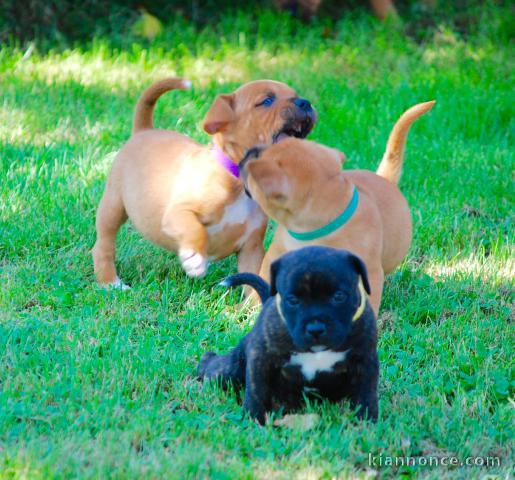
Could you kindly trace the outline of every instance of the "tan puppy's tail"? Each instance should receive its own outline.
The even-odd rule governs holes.
[[[138,101],[134,115],[133,128],[133,134],[145,129],[153,129],[153,112],[156,101],[162,95],[168,91],[175,89],[189,89],[191,86],[191,81],[179,78],[167,78],[153,84],[144,91]]]
[[[407,136],[410,128],[413,122],[432,108],[436,101],[431,101],[417,104],[403,113],[394,126],[389,137],[384,155],[376,172],[377,174],[395,184],[397,184],[401,176],[404,153]]]

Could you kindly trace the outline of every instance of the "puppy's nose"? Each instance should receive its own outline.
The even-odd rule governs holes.
[[[311,112],[312,108],[311,104],[308,100],[300,98],[296,98],[293,103],[301,110],[304,112]]]
[[[326,333],[326,328],[324,324],[319,322],[314,322],[309,324],[308,324],[306,328],[306,331],[313,339],[318,340],[322,335]]]

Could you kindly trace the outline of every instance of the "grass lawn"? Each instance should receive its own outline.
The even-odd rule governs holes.
[[[429,32],[422,44],[405,35],[403,25],[378,22],[364,12],[350,15],[333,24],[322,20],[307,26],[275,13],[227,15],[216,30],[197,29],[181,19],[165,25],[165,34],[149,45],[132,37],[98,40],[66,50],[47,50],[23,59],[22,49],[0,46],[0,479],[87,478],[364,478],[405,476],[409,478],[506,478],[512,473],[514,448],[513,381],[513,230],[510,221],[513,203],[514,127],[513,52],[508,41],[509,7],[489,7],[478,13],[467,35],[459,35],[444,25]],[[90,250],[94,242],[94,216],[112,158],[130,134],[133,109],[143,87],[168,74],[191,78],[193,90],[169,93],[158,102],[155,125],[176,129],[208,143],[199,123],[214,97],[254,78],[274,78],[288,83],[317,106],[320,121],[309,138],[343,150],[348,156],[347,168],[376,168],[392,124],[403,111],[416,102],[437,99],[434,110],[415,124],[409,138],[401,187],[412,208],[415,236],[407,261],[387,280],[380,318],[380,420],[374,425],[354,421],[347,406],[309,405],[305,411],[321,414],[313,429],[260,427],[243,417],[235,395],[198,382],[194,376],[197,361],[205,350],[227,351],[250,327],[255,316],[238,310],[239,292],[226,292],[215,285],[237,266],[234,257],[211,266],[208,276],[200,281],[186,278],[174,255],[150,245],[128,224],[118,238],[118,265],[121,278],[133,288],[129,291],[101,291],[95,286]],[[409,467],[369,465],[369,456],[432,456],[482,457],[475,462],[494,466]]]

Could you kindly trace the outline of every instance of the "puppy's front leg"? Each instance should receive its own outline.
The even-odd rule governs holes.
[[[266,222],[263,226],[255,230],[243,246],[238,253],[238,272],[248,272],[258,274],[264,257],[264,249],[263,244],[266,228]]]
[[[283,246],[278,243],[280,242],[274,241],[270,246],[264,257],[261,267],[259,271],[259,275],[265,280],[269,282],[270,280],[270,267],[271,263],[285,253],[287,253]]]
[[[371,305],[377,318],[381,302],[383,289],[384,285],[384,273],[382,268],[380,267],[374,269],[370,269],[368,274],[371,291],[369,299]]]
[[[238,272],[248,272],[258,274],[264,255],[264,248],[263,244],[266,228],[266,224],[255,231],[253,233],[237,254],[238,268]],[[251,298],[251,304],[256,305],[259,303],[258,298],[255,294],[253,289],[246,286],[244,289],[244,293],[245,299]]]
[[[360,363],[356,368],[356,380],[354,384],[354,390],[351,395],[351,406],[358,407],[357,416],[361,419],[366,417],[376,422],[378,415],[378,407],[377,388],[379,372],[379,364],[377,352],[375,351]]]
[[[207,266],[207,257],[208,235],[206,230],[199,220],[197,214],[186,206],[177,205],[167,210],[162,220],[162,230],[166,235],[170,237],[172,243],[178,246],[178,253],[183,268],[188,276],[195,277],[200,277],[206,274]]]
[[[259,276],[268,282],[270,282],[270,267],[271,263],[285,253],[285,249],[280,246],[278,242],[273,242],[264,256],[263,260],[259,269]],[[253,291],[248,295],[252,305],[259,305],[260,302],[259,297],[255,291]]]
[[[243,406],[252,418],[256,420],[263,426],[266,421],[266,412],[270,410],[271,400],[270,383],[270,368],[268,363],[262,355],[257,354],[256,349],[252,348],[247,355],[247,360],[245,382],[245,396]]]

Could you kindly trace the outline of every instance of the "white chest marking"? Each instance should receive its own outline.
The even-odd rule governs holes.
[[[248,239],[253,232],[263,224],[265,217],[256,203],[245,194],[245,192],[241,192],[234,202],[225,207],[222,217],[218,223],[207,227],[208,236],[215,235],[223,231],[228,226],[239,224],[247,224],[244,233],[237,243],[237,248],[240,248]]]
[[[337,352],[326,350],[327,351],[315,352],[306,352],[293,354],[290,359],[289,364],[301,366],[301,371],[307,381],[311,381],[315,376],[318,371],[331,371],[335,363],[339,362],[344,360],[349,350],[342,352]]]

